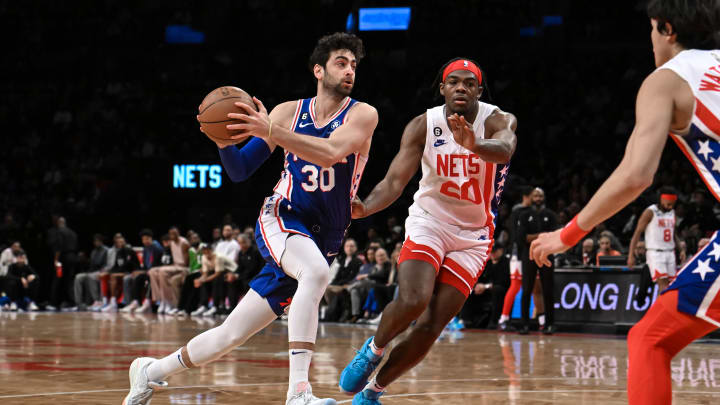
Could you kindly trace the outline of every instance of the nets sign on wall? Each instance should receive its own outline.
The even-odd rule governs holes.
[[[222,166],[215,164],[211,165],[205,164],[175,164],[173,167],[173,188],[178,189],[219,189],[222,185]]]

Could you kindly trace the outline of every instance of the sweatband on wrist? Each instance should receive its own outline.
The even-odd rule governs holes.
[[[270,149],[266,142],[260,138],[253,138],[240,149],[234,146],[230,146],[219,150],[222,163],[228,175],[233,182],[239,182],[247,179],[267,160],[271,153]]]
[[[575,216],[563,229],[560,234],[560,238],[563,244],[571,247],[576,245],[584,237],[590,232],[588,231],[582,230],[577,223],[578,216]]]

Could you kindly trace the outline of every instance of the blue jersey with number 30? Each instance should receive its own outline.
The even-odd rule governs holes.
[[[274,192],[280,195],[289,202],[290,210],[300,217],[315,223],[322,224],[325,228],[338,230],[347,228],[351,220],[350,202],[356,193],[367,158],[356,152],[347,156],[344,160],[326,169],[307,161],[292,153],[285,152],[284,170]],[[327,138],[346,121],[348,112],[357,101],[348,97],[344,101],[338,111],[321,128],[316,120],[315,108],[316,98],[298,100],[291,130],[295,133],[322,138]]]

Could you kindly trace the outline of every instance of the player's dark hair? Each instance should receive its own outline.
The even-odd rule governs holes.
[[[656,19],[658,32],[665,35],[677,34],[677,40],[685,49],[702,49],[707,50],[720,48],[720,1],[714,0],[649,0],[647,6],[647,13],[649,18]],[[666,22],[672,27],[669,33],[666,27]]]
[[[312,73],[316,64],[325,67],[332,52],[338,50],[347,50],[353,53],[358,64],[365,56],[363,44],[362,40],[356,35],[342,32],[338,32],[321,37],[318,41],[309,59],[309,68]]]
[[[658,194],[671,194],[676,195],[678,194],[676,190],[672,187],[668,186],[663,186],[658,189]]]
[[[532,193],[534,189],[532,186],[526,185],[524,185],[519,187],[520,191],[522,196],[530,196]]]
[[[147,236],[151,238],[153,237],[153,233],[150,229],[146,228],[140,231],[139,235],[142,239],[143,236]]]
[[[457,57],[450,60],[441,67],[437,73],[432,85],[431,89],[433,92],[435,98],[443,98],[439,91],[439,86],[442,81],[443,72],[447,66],[454,62],[458,60],[466,60],[476,65],[480,71],[482,76],[482,83],[479,85],[483,87],[481,98],[486,97],[488,101],[492,101],[492,98],[488,82],[487,74],[477,62],[472,59],[468,58],[461,57]]]
[[[170,239],[170,238],[169,234],[165,234],[161,237],[161,241],[169,241]]]

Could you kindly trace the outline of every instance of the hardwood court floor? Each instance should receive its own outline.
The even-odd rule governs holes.
[[[436,344],[428,359],[390,387],[383,404],[573,404],[623,404],[627,402],[625,392],[627,359],[624,339],[575,335],[552,336],[505,334],[480,331],[446,336]],[[169,317],[79,313],[47,314],[17,314],[1,313],[0,318],[0,404],[120,404],[128,388],[127,369],[133,358],[145,355],[160,356],[171,352],[196,334],[220,321],[178,320]],[[285,323],[277,322],[217,363],[171,377],[169,389],[156,393],[152,404],[284,404],[287,381],[287,336]],[[720,404],[720,345],[695,343],[683,351],[673,362],[674,404]],[[374,329],[368,327],[322,324],[310,377],[316,394],[335,397],[339,403],[349,404],[352,399],[337,393],[337,379],[341,370]]]

